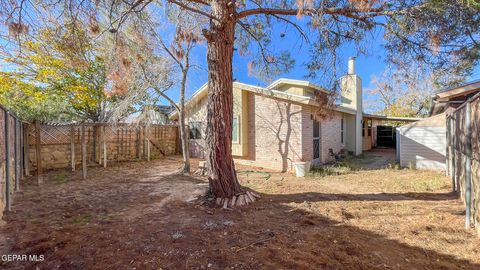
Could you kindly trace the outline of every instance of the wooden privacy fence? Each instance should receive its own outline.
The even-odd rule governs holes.
[[[12,196],[13,192],[20,190],[20,183],[22,175],[25,172],[21,169],[24,167],[24,151],[23,151],[25,143],[24,136],[25,135],[24,131],[27,124],[21,121],[12,113],[0,106],[0,168],[0,217],[4,210],[11,211]]]
[[[1,169],[0,182],[0,218],[4,210],[10,211],[13,192],[20,189],[20,183],[22,175],[30,175],[31,171],[35,172],[38,185],[42,183],[42,172],[46,170],[64,168],[69,168],[73,171],[81,168],[84,180],[87,176],[87,166],[107,166],[108,162],[147,160],[163,156],[176,154],[180,151],[178,127],[174,125],[141,125],[94,123],[59,125],[52,124],[28,123],[20,121],[16,116],[0,105],[0,155]]]
[[[106,167],[109,162],[118,161],[149,160],[154,158],[178,153],[178,143],[179,139],[177,126],[171,125],[139,125],[98,123],[62,125],[47,125],[35,123],[28,128],[29,151],[27,151],[32,169],[41,171],[45,169],[70,168],[74,171],[78,168],[82,169],[86,178],[86,167],[92,165],[102,165]]]
[[[480,211],[479,207],[480,195],[480,93],[470,98],[461,106],[454,111],[447,114],[447,173],[451,176],[454,191],[459,192],[461,199],[465,202],[466,208],[466,212],[465,227],[470,228],[473,224],[480,233]]]

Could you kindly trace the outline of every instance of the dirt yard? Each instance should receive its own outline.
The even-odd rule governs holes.
[[[44,255],[42,262],[1,262],[0,268],[11,269],[266,269],[480,269],[480,242],[473,230],[464,230],[464,208],[455,195],[450,193],[449,180],[438,173],[390,169],[353,171],[337,176],[311,176],[300,180],[289,174],[269,173],[254,168],[238,167],[242,184],[259,192],[263,197],[251,207],[229,210],[204,207],[193,199],[207,188],[204,179],[173,174],[180,166],[180,158],[174,157],[149,162],[123,163],[106,168],[90,168],[88,180],[82,181],[79,175],[64,171],[50,172],[46,177],[46,183],[40,187],[28,183],[14,196],[13,211],[4,217],[6,224],[1,227],[0,251],[1,255],[10,254]]]

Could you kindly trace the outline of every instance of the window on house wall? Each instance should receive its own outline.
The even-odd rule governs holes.
[[[240,142],[239,125],[239,116],[235,116],[233,117],[232,130],[232,142],[234,143],[238,143]]]
[[[202,139],[201,128],[201,122],[190,122],[189,125],[190,135],[190,139]]]
[[[344,141],[344,118],[341,118],[341,142],[343,145]]]
[[[313,137],[316,138],[320,137],[320,123],[318,121],[314,120],[313,121]]]
[[[370,118],[368,121],[368,136],[371,137],[372,135],[372,121]]]
[[[362,137],[365,137],[365,122],[366,121],[362,120]]]

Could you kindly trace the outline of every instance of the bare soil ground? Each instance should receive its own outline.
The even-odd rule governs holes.
[[[449,180],[438,173],[407,170],[363,170],[337,176],[295,178],[291,174],[269,173],[255,168],[238,167],[242,184],[259,192],[263,197],[251,207],[229,210],[206,207],[191,199],[206,190],[205,179],[174,174],[181,164],[178,156],[154,161],[116,164],[106,169],[89,168],[89,180],[82,181],[79,173],[60,171],[48,173],[45,184],[39,187],[32,184],[31,178],[14,197],[13,211],[5,216],[6,225],[1,227],[0,254],[34,254],[46,256],[43,262],[1,262],[0,268],[11,269],[133,269],[480,269],[480,241],[473,231],[464,229],[464,207],[450,191]]]

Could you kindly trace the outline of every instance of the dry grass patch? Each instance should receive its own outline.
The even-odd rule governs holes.
[[[262,193],[262,198],[250,207],[227,210],[207,207],[190,199],[206,190],[206,179],[175,174],[181,166],[180,157],[144,162],[113,164],[107,169],[95,168],[89,169],[89,180],[82,181],[79,173],[61,172],[48,173],[44,186],[26,185],[14,196],[13,212],[6,215],[6,225],[0,229],[0,250],[2,254],[44,254],[45,262],[0,263],[1,269],[139,269],[480,269],[479,242],[472,232],[463,230],[463,205],[448,191],[449,180],[437,173],[405,170],[360,170],[341,175],[299,179],[290,174],[273,173],[239,165],[239,177],[242,184]]]

